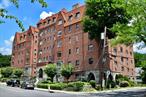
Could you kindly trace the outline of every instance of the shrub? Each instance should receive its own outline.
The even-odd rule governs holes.
[[[121,82],[120,83],[120,87],[126,87],[130,86],[129,82],[127,81],[123,81]]]
[[[41,83],[37,84],[37,88],[49,89],[48,88],[48,84],[39,84]]]
[[[97,90],[101,90],[102,89],[100,85],[96,85],[95,89]]]
[[[72,82],[67,85],[68,89],[70,90],[77,91],[81,91],[83,89],[84,83],[79,81],[77,82]],[[67,89],[66,88],[66,90],[67,90]]]
[[[17,77],[20,78],[23,73],[23,70],[18,68],[16,68],[13,70],[13,74]]]
[[[50,84],[50,89],[57,90],[62,90],[68,86],[64,83],[57,83],[55,84]]]
[[[129,81],[130,86],[135,86],[137,84],[133,81]]]
[[[1,69],[1,73],[2,77],[3,77],[7,78],[11,76],[13,72],[13,68],[9,67],[5,67],[7,68],[3,68]]]
[[[89,82],[92,87],[95,88],[96,86],[96,81],[94,80],[92,80]]]
[[[42,80],[42,81],[39,82],[43,84],[48,84],[50,82],[46,80]]]
[[[0,78],[1,83],[2,82],[5,82],[10,79],[7,78]]]

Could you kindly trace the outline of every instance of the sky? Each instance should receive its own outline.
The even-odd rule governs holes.
[[[77,4],[75,3],[80,3],[82,5],[84,4],[84,0],[44,0],[48,3],[48,7],[46,8],[42,8],[40,4],[36,2],[36,3],[33,4],[29,2],[32,0],[18,0],[20,1],[19,4],[20,5],[19,8],[17,8],[7,0],[0,0],[0,8],[5,8],[7,9],[9,13],[8,14],[16,16],[21,20],[26,30],[30,25],[35,26],[36,26],[36,24],[40,19],[40,15],[42,19],[43,18],[52,14],[52,13],[56,13],[60,11],[61,9],[66,8],[67,10],[71,10],[72,9],[72,5]],[[5,20],[5,22],[4,24],[0,24],[0,53],[4,54],[5,55],[11,54],[12,42],[14,38],[15,33],[17,32],[21,32],[21,30],[15,22],[14,20]]]
[[[35,3],[33,4],[29,2],[32,0],[19,0],[19,8],[17,8],[7,0],[0,0],[0,8],[5,8],[7,9],[9,13],[7,14],[12,15],[13,15],[19,18],[22,22],[26,30],[30,25],[35,26],[36,26],[36,23],[41,19],[39,18],[44,18],[51,15],[51,14],[59,12],[61,9],[66,8],[67,10],[71,10],[72,9],[72,5],[77,4],[75,3],[80,3],[82,5],[84,4],[84,0],[44,0],[48,2],[48,7],[46,8],[42,8],[39,3]],[[7,55],[11,54],[12,43],[14,38],[15,33],[17,32],[21,32],[21,30],[15,22],[14,20],[4,20],[5,22],[4,24],[0,24],[0,53]],[[134,46],[134,51],[136,51],[142,53],[146,53],[146,48],[143,48],[140,50],[136,47],[143,43],[139,43],[135,45]]]

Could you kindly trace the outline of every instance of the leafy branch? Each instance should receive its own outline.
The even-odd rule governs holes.
[[[6,22],[1,19],[11,19],[15,20],[15,21],[18,25],[22,31],[25,31],[25,29],[23,25],[21,20],[19,20],[16,16],[10,15],[8,15],[8,11],[4,8],[0,8],[0,16],[1,20],[0,18],[0,24],[4,23]],[[40,4],[41,4],[42,7],[47,7],[48,6],[46,2],[44,1],[46,0],[32,0],[29,2],[33,3],[38,2]],[[19,0],[10,0],[8,1],[15,5],[16,8],[19,8]]]

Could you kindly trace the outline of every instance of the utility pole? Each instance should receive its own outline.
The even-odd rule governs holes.
[[[101,39],[103,39],[103,45],[102,56],[101,54],[102,58],[101,67],[100,72],[101,80],[100,78],[101,82],[102,83],[100,83],[102,88],[105,87],[104,73],[104,64],[107,60],[106,61],[105,55],[106,43],[106,39],[107,27],[105,25],[104,29],[104,33],[101,33]]]

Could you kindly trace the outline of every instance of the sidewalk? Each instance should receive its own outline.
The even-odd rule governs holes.
[[[123,92],[127,91],[131,91],[139,89],[146,89],[146,87],[129,87],[125,88],[120,88],[108,90],[99,91],[93,92],[77,92],[69,91],[55,90],[50,90],[50,91],[47,89],[35,88],[35,90],[44,91],[52,93],[62,93],[75,94],[82,94],[83,95],[95,93],[106,93],[115,92],[119,92],[123,91]]]
[[[4,83],[0,82],[0,85],[6,85],[6,83]]]

